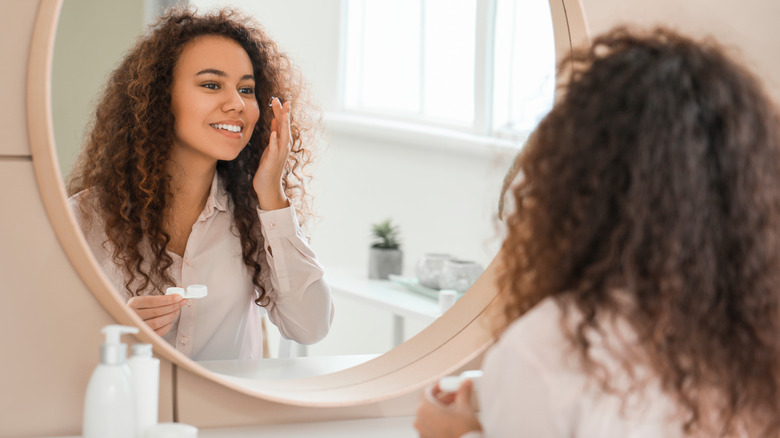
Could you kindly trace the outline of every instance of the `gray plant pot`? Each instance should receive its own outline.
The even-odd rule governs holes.
[[[402,271],[403,257],[403,252],[399,249],[391,249],[375,248],[371,247],[369,255],[369,279],[388,279],[389,274],[400,275]]]

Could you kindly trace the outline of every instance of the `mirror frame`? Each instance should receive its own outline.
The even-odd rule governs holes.
[[[495,258],[474,285],[451,309],[414,337],[386,353],[357,366],[331,374],[295,380],[246,380],[212,373],[177,351],[149,328],[137,315],[129,310],[111,285],[94,258],[69,207],[54,143],[51,101],[51,77],[54,43],[59,15],[63,0],[41,0],[37,12],[29,58],[26,95],[27,103],[27,127],[34,169],[41,198],[58,239],[77,273],[99,303],[119,324],[135,326],[140,329],[138,340],[152,344],[157,355],[195,375],[249,396],[287,405],[335,407],[357,405],[386,400],[418,390],[439,377],[452,373],[468,363],[478,360],[493,341],[487,311],[496,299],[495,281],[499,257]],[[554,30],[556,57],[559,61],[575,47],[589,43],[589,37],[581,0],[549,0]]]

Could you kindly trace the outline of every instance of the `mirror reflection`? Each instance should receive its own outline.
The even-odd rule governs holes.
[[[309,161],[306,132],[312,131],[311,122],[290,104],[304,105],[295,71],[268,36],[246,19],[227,10],[199,16],[184,8],[168,13],[125,54],[97,100],[95,114],[68,182],[69,200],[88,243],[108,278],[134,313],[181,353],[195,360],[261,359],[263,352],[262,317],[265,313],[285,339],[312,345],[326,336],[333,317],[332,299],[319,262],[298,224],[307,212],[302,198],[307,182],[300,174]]]
[[[365,359],[384,352],[417,333],[441,313],[435,290],[419,284],[417,266],[431,254],[446,254],[452,259],[487,266],[501,242],[494,220],[502,181],[518,146],[552,102],[554,55],[548,2],[496,1],[499,12],[489,13],[482,1],[442,2],[433,1],[375,2],[329,0],[291,4],[262,1],[228,3],[254,16],[309,82],[311,108],[293,107],[295,112],[320,108],[307,114],[324,114],[325,135],[304,146],[314,154],[309,191],[312,201],[302,243],[315,252],[331,291],[336,314],[326,338],[305,348],[282,341],[278,330],[263,317],[267,357],[360,355]],[[63,175],[70,174],[85,140],[89,118],[100,97],[100,89],[144,29],[169,2],[64,1],[54,53],[53,96],[55,135]],[[387,280],[369,279],[373,227],[388,220],[396,230],[402,256],[400,270]],[[269,132],[273,112],[258,98],[258,130]],[[519,20],[536,21],[534,45],[520,31]],[[194,1],[201,12],[227,3]],[[495,35],[494,59],[485,56],[489,35]],[[411,20],[387,29],[379,26],[389,18]],[[184,264],[187,248],[181,255],[167,248],[174,262]],[[304,7],[309,13],[295,16],[289,10]],[[454,16],[442,13],[444,6],[460,12]],[[415,32],[397,31],[414,25]]]

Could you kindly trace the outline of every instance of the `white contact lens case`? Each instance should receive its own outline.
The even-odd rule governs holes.
[[[465,380],[470,380],[473,382],[475,390],[478,388],[478,385],[483,373],[481,370],[470,370],[462,372],[459,376],[447,376],[440,379],[438,383],[439,389],[443,392],[456,392]]]
[[[166,291],[166,295],[170,295],[175,294],[179,295],[187,299],[196,299],[205,297],[208,295],[208,291],[207,286],[198,284],[188,286],[185,291],[185,289],[180,287],[169,287]]]

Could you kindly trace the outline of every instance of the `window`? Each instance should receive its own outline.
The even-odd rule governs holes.
[[[345,104],[347,108],[400,117],[422,117],[444,123],[468,124],[473,118],[475,19],[476,0],[400,0],[389,2],[366,0],[349,0],[347,10]]]
[[[394,1],[346,0],[342,89],[342,108],[345,112],[437,126],[473,134],[517,139],[525,137],[552,105],[555,80],[555,52],[548,0],[398,0]]]
[[[495,35],[493,73],[493,129],[496,134],[525,133],[531,131],[553,105],[555,81],[555,50],[552,23],[548,1],[498,0],[495,24]]]

